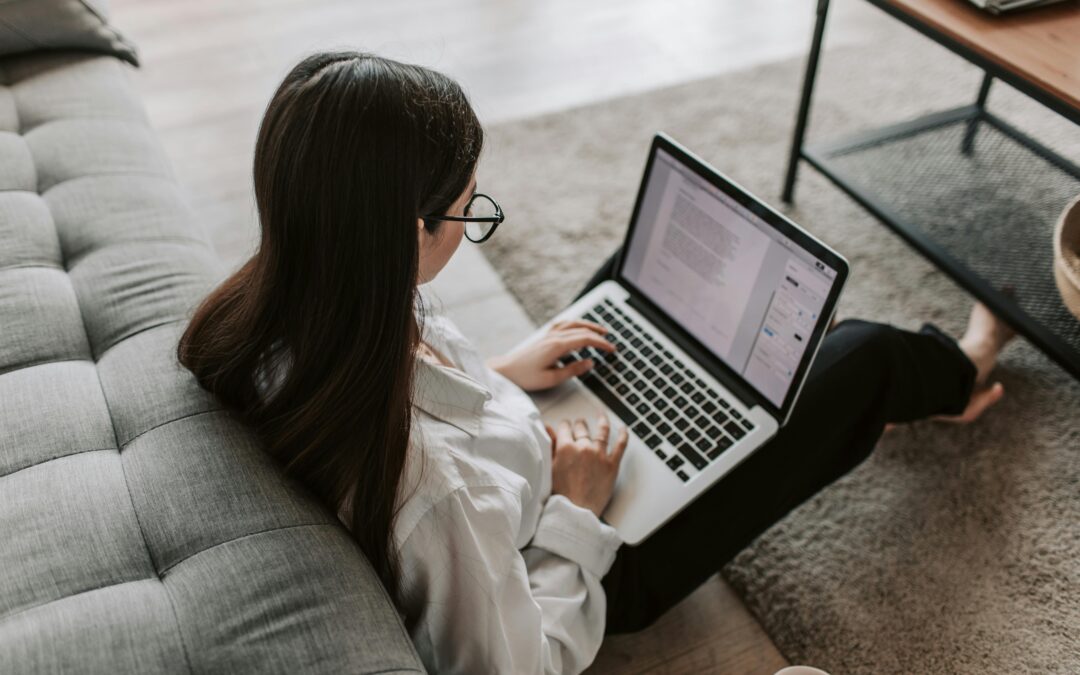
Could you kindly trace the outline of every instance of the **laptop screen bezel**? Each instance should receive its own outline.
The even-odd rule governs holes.
[[[839,296],[848,276],[849,266],[845,259],[792,221],[770,207],[665,134],[656,134],[653,140],[616,270],[616,281],[629,291],[636,303],[642,305],[654,319],[660,317],[665,331],[683,347],[713,372],[720,371],[725,377],[724,382],[733,379],[740,386],[732,388],[734,393],[760,406],[779,420],[781,424],[786,422],[802,387],[803,381],[833,315]],[[625,273],[628,248],[633,240],[652,170],[659,150],[664,150],[694,174],[720,190],[793,242],[836,271],[836,276],[781,406],[776,405],[747,380],[685,329],[664,310],[653,302]]]

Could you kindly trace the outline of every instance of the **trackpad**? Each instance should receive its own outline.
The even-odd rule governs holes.
[[[670,494],[673,483],[677,483],[639,439],[631,435],[626,455],[623,459],[612,500],[603,515],[604,520],[615,527],[625,542],[636,544],[652,530],[651,521],[655,519],[654,508],[664,505],[649,497],[658,495],[658,489]],[[565,419],[573,420],[582,416],[589,423],[590,431],[595,432],[597,416],[606,414],[612,423],[612,440],[624,425],[603,403],[581,384],[575,380],[533,397],[545,423],[553,427]]]
[[[591,431],[595,430],[597,416],[607,413],[613,428],[617,429],[622,423],[607,411],[606,407],[582,385],[577,380],[573,379],[555,388],[531,395],[546,424],[554,427],[563,420],[586,419]]]

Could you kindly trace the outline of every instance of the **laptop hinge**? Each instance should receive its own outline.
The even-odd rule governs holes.
[[[747,408],[752,408],[759,404],[759,398],[743,383],[738,375],[711,353],[700,347],[687,335],[683,329],[644,301],[633,290],[626,288],[630,291],[627,303],[651,322],[663,330],[665,334],[685,352],[703,366],[735,396]]]

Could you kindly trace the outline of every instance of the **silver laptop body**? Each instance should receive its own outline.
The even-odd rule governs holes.
[[[524,342],[536,341],[554,322],[583,318],[605,325],[618,350],[611,355],[589,348],[566,359],[593,358],[596,365],[588,374],[532,396],[547,423],[583,417],[591,422],[602,412],[625,423],[632,432],[612,500],[603,516],[629,545],[638,544],[774,436],[788,418],[831,319],[849,270],[846,260],[663,134],[654,137],[615,278],[603,283],[565,309]]]

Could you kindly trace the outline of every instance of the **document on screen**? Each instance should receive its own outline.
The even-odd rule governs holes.
[[[770,242],[769,237],[726,204],[687,180],[668,180],[658,211],[656,221],[638,282],[641,288],[720,357],[727,358]]]

